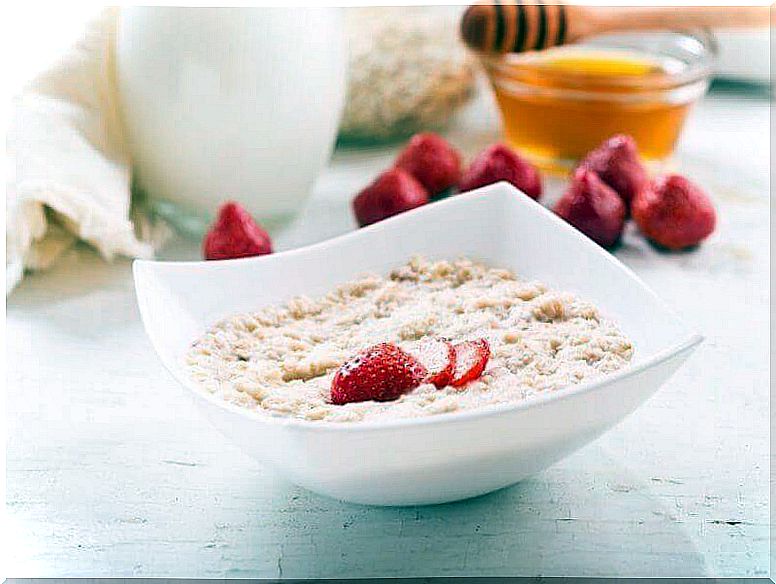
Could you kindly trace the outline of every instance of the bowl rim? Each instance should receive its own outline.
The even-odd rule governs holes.
[[[601,389],[628,377],[637,375],[677,356],[695,349],[704,339],[703,335],[689,328],[674,310],[643,281],[637,274],[611,254],[604,250],[606,261],[615,265],[645,290],[670,317],[680,323],[687,332],[680,340],[658,351],[648,358],[634,365],[630,365],[596,379],[536,395],[518,402],[498,404],[463,411],[449,412],[425,416],[374,421],[329,422],[271,415],[263,411],[247,409],[222,399],[198,387],[196,383],[168,364],[156,347],[156,343],[145,324],[145,313],[140,305],[141,320],[156,354],[172,377],[195,396],[225,410],[252,420],[287,428],[307,431],[346,432],[379,431],[412,426],[431,426],[505,415]],[[598,246],[552,212],[505,181],[500,182],[408,211],[371,225],[311,244],[267,255],[209,262],[193,260],[187,261],[134,259],[133,271],[136,293],[138,288],[138,271],[147,265],[184,267],[256,262],[303,253],[315,249],[328,247],[366,232],[381,230],[410,214],[428,212],[435,207],[458,204],[481,197],[490,191],[496,191],[485,196],[509,199],[518,194],[527,200],[520,203],[537,205],[562,229],[567,229],[577,234],[592,246]],[[509,187],[508,192],[500,191],[504,185]]]

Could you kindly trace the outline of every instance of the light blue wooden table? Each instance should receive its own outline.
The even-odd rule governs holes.
[[[8,509],[11,526],[9,576],[359,577],[457,575],[598,576],[764,576],[768,568],[769,196],[768,101],[724,94],[709,98],[693,115],[680,146],[679,167],[711,190],[722,220],[715,238],[693,254],[660,254],[630,233],[618,254],[708,338],[686,366],[655,397],[613,431],[539,475],[512,488],[473,500],[435,507],[384,509],[354,506],[319,497],[279,480],[212,430],[162,368],[143,333],[134,300],[129,262],[107,265],[88,250],[76,250],[50,272],[29,277],[8,299]],[[347,204],[351,194],[391,161],[394,150],[338,151],[302,218],[277,240],[282,249],[336,235],[353,228]],[[497,137],[492,105],[482,100],[450,134],[469,156]],[[176,241],[164,252],[171,257],[195,256],[196,242]]]

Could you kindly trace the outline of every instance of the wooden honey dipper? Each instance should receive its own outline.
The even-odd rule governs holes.
[[[461,20],[461,35],[465,43],[474,50],[492,53],[520,52],[543,49],[574,42],[586,37],[608,32],[620,32],[644,30],[679,30],[691,28],[704,28],[763,27],[769,24],[769,6],[719,7],[599,7],[508,0],[503,2],[474,4],[467,9]]]

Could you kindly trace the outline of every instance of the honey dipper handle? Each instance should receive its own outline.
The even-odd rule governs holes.
[[[623,31],[701,28],[749,28],[768,27],[770,18],[769,6],[738,6],[668,7],[638,7],[588,8],[590,34],[612,31]]]
[[[496,53],[519,52],[542,49],[575,41],[585,37],[606,32],[714,27],[724,28],[769,26],[769,6],[721,7],[594,7],[545,3],[534,0],[492,0],[471,5],[463,15],[461,23],[461,36],[468,46],[479,51]]]

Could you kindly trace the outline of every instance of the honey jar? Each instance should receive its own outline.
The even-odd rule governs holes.
[[[538,52],[481,57],[492,84],[501,114],[506,142],[546,170],[566,171],[589,151],[614,133],[624,133],[633,136],[645,161],[659,164],[671,156],[690,108],[705,92],[708,86],[714,52],[709,36],[667,33],[605,35],[577,45],[569,45]]]

